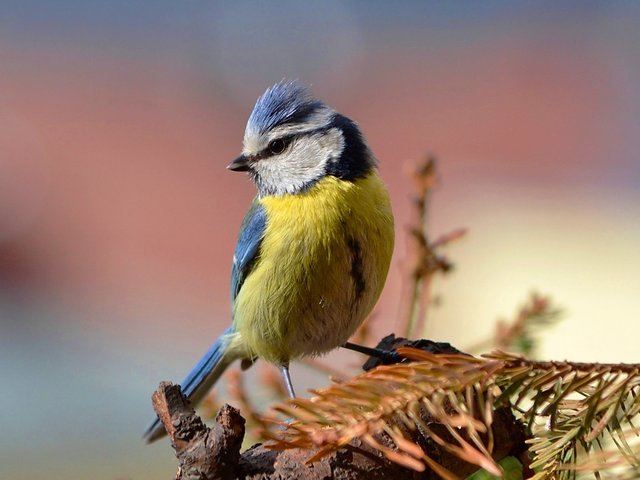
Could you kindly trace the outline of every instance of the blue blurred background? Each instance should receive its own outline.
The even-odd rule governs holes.
[[[176,464],[167,441],[145,447],[140,436],[152,417],[150,396],[160,380],[179,380],[229,321],[229,273],[237,229],[254,191],[246,177],[225,171],[225,165],[239,153],[245,121],[259,92],[285,76],[311,84],[316,94],[360,123],[380,161],[382,173],[390,187],[398,235],[394,266],[375,318],[381,333],[392,331],[401,308],[407,224],[411,221],[409,171],[428,151],[438,155],[442,176],[431,214],[431,230],[438,234],[463,225],[470,235],[449,249],[457,272],[434,286],[442,301],[432,313],[425,335],[463,347],[491,334],[496,316],[508,316],[533,288],[551,294],[566,309],[566,320],[543,335],[542,357],[637,362],[640,250],[640,6],[637,2],[547,1],[423,2],[342,1],[220,2],[41,0],[4,0],[0,9],[0,407],[0,477],[16,479],[148,479],[172,476]],[[305,385],[321,386],[327,379],[314,379],[300,366],[293,373]]]

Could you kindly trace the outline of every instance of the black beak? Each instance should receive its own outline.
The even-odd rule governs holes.
[[[227,167],[228,170],[242,172],[250,170],[250,161],[248,157],[244,155],[240,155],[240,156],[233,160]]]

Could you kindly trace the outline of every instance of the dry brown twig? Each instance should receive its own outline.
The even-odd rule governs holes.
[[[466,347],[465,351],[472,353],[480,353],[488,350],[495,349],[521,353],[529,357],[534,357],[537,345],[536,334],[561,320],[563,313],[562,309],[555,304],[550,297],[533,292],[522,306],[518,308],[517,312],[511,320],[498,319],[493,338],[486,339]]]
[[[431,193],[437,182],[437,172],[435,157],[429,156],[419,163],[412,176],[414,187],[413,203],[415,208],[415,224],[410,227],[408,239],[411,243],[407,263],[410,272],[405,304],[408,309],[404,328],[400,328],[406,338],[420,338],[423,334],[427,319],[427,314],[431,301],[431,284],[434,277],[437,273],[448,273],[454,267],[448,258],[440,253],[441,248],[463,237],[467,231],[462,228],[441,236],[435,241],[430,240],[428,232],[428,217]]]
[[[248,395],[242,379],[242,373],[237,370],[231,370],[226,374],[228,389],[230,397],[234,399],[247,421],[247,428],[252,434],[261,431],[268,427],[268,422],[266,413],[261,413],[255,408]]]

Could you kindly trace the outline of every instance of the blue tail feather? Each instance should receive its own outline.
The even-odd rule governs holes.
[[[234,327],[232,326],[225,330],[223,334],[218,338],[181,383],[181,387],[182,391],[194,407],[202,400],[212,386],[217,381],[227,368],[237,357],[229,355],[228,344],[228,336],[235,332]],[[152,424],[146,431],[143,437],[148,443],[150,443],[162,437],[166,434],[165,429],[157,417]]]

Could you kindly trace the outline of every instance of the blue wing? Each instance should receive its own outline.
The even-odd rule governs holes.
[[[256,199],[253,202],[242,223],[239,236],[234,255],[233,261],[231,283],[231,295],[233,304],[244,281],[254,265],[259,255],[259,250],[264,234],[266,227],[266,213],[263,206]]]
[[[229,336],[234,334],[235,330],[233,324],[215,342],[181,383],[182,391],[189,399],[193,406],[197,405],[230,364],[238,357],[238,353],[229,351]],[[232,301],[234,301],[245,279],[251,270],[259,254],[259,250],[266,226],[266,214],[264,209],[258,202],[254,200],[241,226],[239,237],[233,260],[231,286]],[[160,420],[156,418],[144,435],[148,443],[164,436],[165,432]]]

